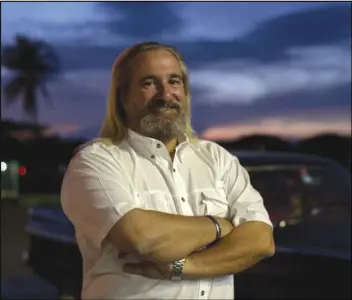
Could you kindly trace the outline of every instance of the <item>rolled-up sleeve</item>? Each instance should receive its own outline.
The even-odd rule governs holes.
[[[236,157],[232,157],[230,162],[227,166],[225,175],[227,192],[231,218],[234,226],[236,227],[249,221],[260,221],[266,223],[272,227],[272,225],[262,197],[258,191],[254,189],[251,184],[249,175],[247,171],[240,163]]]
[[[137,207],[126,173],[118,162],[108,150],[102,148],[97,145],[90,145],[79,153],[71,160],[64,177],[61,190],[61,202],[64,213],[73,224],[76,230],[81,233],[99,249],[103,241],[107,236],[112,227],[118,222],[121,217],[131,210]]]

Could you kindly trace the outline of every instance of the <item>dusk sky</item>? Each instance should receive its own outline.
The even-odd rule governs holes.
[[[112,64],[116,57],[127,47],[134,43],[147,40],[154,40],[174,45],[181,51],[189,68],[192,90],[193,125],[198,133],[208,139],[231,139],[243,135],[258,133],[272,134],[288,138],[299,138],[327,132],[332,132],[351,135],[351,3],[305,2],[258,3],[212,2],[62,2],[7,2],[1,4],[1,44],[11,43],[16,34],[22,34],[47,41],[53,45],[62,63],[62,72],[59,79],[49,86],[52,104],[39,99],[39,122],[52,126],[54,131],[63,135],[84,134],[91,139],[98,131],[104,114]],[[4,106],[2,100],[2,119],[25,120],[20,105]],[[2,67],[1,75],[4,82],[11,74]]]

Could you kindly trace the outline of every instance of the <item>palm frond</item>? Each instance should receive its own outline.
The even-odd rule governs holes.
[[[3,48],[2,59],[1,61],[2,65],[9,69],[18,71],[29,72],[29,71],[33,72],[38,73],[38,76],[42,76],[59,73],[60,69],[60,62],[53,48],[47,43],[43,41],[32,40],[22,36],[17,36],[16,39],[15,44],[11,45],[7,45]]]
[[[18,96],[24,91],[26,84],[25,79],[21,76],[17,76],[9,80],[5,85],[4,89],[4,93],[5,103],[8,104],[18,100]]]
[[[9,103],[16,101],[23,94],[22,102],[24,111],[29,115],[35,118],[37,117],[37,91],[40,91],[45,100],[50,100],[49,93],[47,87],[47,83],[60,73],[60,62],[53,48],[47,43],[43,41],[31,39],[27,37],[19,35],[16,38],[14,43],[3,47],[1,61],[2,66],[15,72],[16,76],[5,85],[4,93],[6,101]]]

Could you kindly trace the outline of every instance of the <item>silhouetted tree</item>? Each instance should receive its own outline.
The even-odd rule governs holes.
[[[264,135],[249,135],[251,136],[246,136],[230,142],[224,142],[218,143],[222,146],[228,149],[248,150],[271,151],[287,151],[291,149],[291,144],[286,141],[280,138],[274,136]]]
[[[36,122],[38,121],[38,96],[37,92],[40,91],[45,99],[49,100],[49,94],[47,88],[47,82],[59,73],[60,65],[59,60],[52,47],[47,43],[43,41],[31,39],[24,36],[17,36],[14,44],[5,45],[2,52],[1,65],[9,70],[13,71],[10,79],[5,84],[4,90],[5,102],[7,104],[17,101],[22,101],[24,112]]]
[[[323,134],[318,136],[317,136],[300,141],[296,146],[296,152],[311,154],[316,154],[325,157],[329,158],[338,162],[347,168],[351,169],[351,150],[352,142],[351,137],[336,135],[338,134]]]

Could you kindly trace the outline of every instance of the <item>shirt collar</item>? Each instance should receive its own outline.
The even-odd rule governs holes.
[[[128,140],[132,147],[138,152],[143,155],[153,159],[157,156],[161,156],[163,151],[165,155],[168,154],[165,145],[160,141],[153,138],[147,137],[140,134],[128,128]],[[177,151],[182,147],[187,144],[188,144],[189,140],[187,136],[183,135],[178,137],[179,144],[177,145],[176,150]]]

